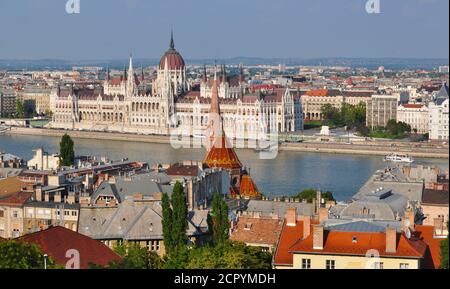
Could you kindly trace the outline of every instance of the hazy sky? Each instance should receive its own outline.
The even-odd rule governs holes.
[[[209,58],[226,58],[239,56],[312,58],[317,57],[402,57],[425,58],[449,58],[449,0],[380,0],[382,14],[367,14],[365,7],[367,0],[80,0],[82,13],[69,15],[65,9],[67,0],[0,0],[0,59],[41,59],[46,58],[76,60],[124,59],[131,51],[136,58],[159,58],[168,47],[170,28],[174,28],[176,48],[188,59]]]

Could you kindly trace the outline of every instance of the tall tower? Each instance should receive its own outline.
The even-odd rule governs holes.
[[[129,65],[128,72],[128,76],[126,79],[126,97],[130,98],[136,94],[137,94],[137,90],[134,73],[132,56],[130,53]]]
[[[170,40],[168,49],[163,56],[160,61],[158,72],[158,78],[164,78],[166,64],[169,72],[172,85],[174,92],[176,96],[183,93],[187,91],[188,87],[186,77],[185,63],[183,58],[175,48],[173,33],[171,30]]]
[[[217,71],[215,70],[211,94],[211,106],[209,116],[209,123],[208,128],[209,132],[209,144],[208,153],[205,160],[206,165],[211,168],[220,168],[225,170],[228,172],[230,179],[230,189],[229,193],[231,197],[260,198],[261,195],[251,177],[242,166],[242,164],[233,148],[226,137],[223,126],[223,122],[220,109]]]

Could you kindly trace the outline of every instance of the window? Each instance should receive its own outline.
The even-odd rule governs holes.
[[[374,266],[376,270],[377,269],[384,269],[384,263],[382,262],[375,262]]]
[[[0,218],[3,218],[4,216],[4,211],[2,210],[0,210]]]
[[[409,269],[409,264],[405,263],[400,263],[400,269]]]
[[[326,260],[326,269],[335,269],[335,260]]]
[[[311,269],[311,259],[302,259],[302,269]]]
[[[13,218],[18,218],[18,212],[17,211],[13,211],[12,214]]]

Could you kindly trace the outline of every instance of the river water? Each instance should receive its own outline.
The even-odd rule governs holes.
[[[251,174],[260,190],[267,196],[271,197],[276,196],[295,195],[300,191],[306,188],[317,188],[332,191],[336,199],[340,201],[345,201],[350,199],[373,173],[377,169],[385,168],[385,164],[380,156],[368,156],[337,154],[291,152],[280,152],[275,160],[259,160],[259,155],[251,150],[237,150],[238,155],[244,165],[251,168]],[[133,142],[80,139],[74,139],[76,155],[85,155],[106,156],[113,160],[127,158],[131,160],[147,162],[151,165],[158,163],[172,163],[184,160],[203,160],[206,151],[195,149],[173,149],[170,145]],[[50,153],[58,153],[60,138],[56,137],[23,136],[15,135],[10,136],[0,135],[0,151],[11,153],[27,160],[33,157],[33,150],[41,146]],[[442,159],[415,159],[418,164],[437,165],[445,170],[449,167],[448,160]]]

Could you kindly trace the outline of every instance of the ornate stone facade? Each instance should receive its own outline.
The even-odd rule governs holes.
[[[175,134],[190,135],[203,135],[207,127],[211,98],[212,85],[205,70],[199,91],[193,91],[186,77],[186,68],[184,60],[175,48],[172,37],[169,48],[161,59],[157,72],[157,78],[152,81],[151,89],[147,89],[142,83],[144,78],[135,74],[131,56],[128,70],[119,77],[111,78],[108,71],[105,81],[102,85],[81,86],[75,85],[58,86],[52,93],[51,98],[52,121],[49,126],[55,128],[165,135]],[[303,130],[303,114],[299,94],[287,88],[272,91],[265,94],[248,94],[242,67],[238,77],[227,77],[225,65],[221,67],[220,82],[218,87],[225,133],[232,138],[245,139],[261,139],[268,133],[292,132]]]

